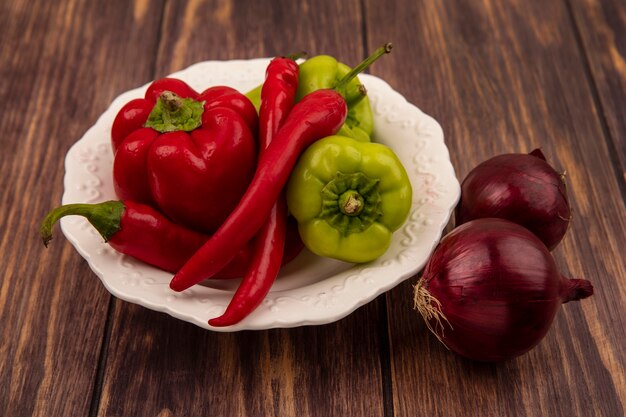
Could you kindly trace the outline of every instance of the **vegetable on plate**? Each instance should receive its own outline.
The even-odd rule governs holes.
[[[257,307],[269,291],[279,272],[285,248],[286,228],[288,212],[284,195],[280,195],[274,204],[265,222],[254,238],[253,252],[250,265],[242,281],[238,287],[224,313],[220,316],[209,320],[209,325],[222,327],[238,323]],[[262,88],[259,116],[259,140],[261,156],[286,119],[293,106],[298,83],[298,77],[299,67],[293,58],[278,57],[273,59],[267,67],[265,81]]]
[[[113,175],[115,191],[119,199],[152,205],[176,223],[206,233],[214,232],[233,209],[245,191],[254,173],[257,155],[255,135],[258,121],[255,109],[247,98],[230,87],[212,87],[199,94],[182,81],[173,79],[156,80],[148,89],[145,98],[133,100],[121,109],[114,121],[111,138],[114,151]],[[146,116],[146,108],[152,104],[152,111]]]
[[[307,94],[320,89],[334,89],[343,77],[350,73],[351,68],[330,55],[319,55],[308,59],[300,64],[299,80],[296,101],[303,99]],[[348,112],[345,122],[337,133],[339,135],[350,137],[360,141],[369,141],[373,131],[373,116],[369,99],[364,93],[364,87],[357,78],[342,86],[342,94],[347,102]],[[246,94],[258,109],[260,105],[261,85]]]
[[[331,136],[316,142],[304,152],[293,171],[287,187],[287,198],[289,210],[296,219],[303,242],[307,248],[318,255],[356,263],[371,261],[382,255],[389,247],[393,232],[404,223],[410,211],[412,200],[412,187],[404,167],[392,150],[382,144],[356,141],[342,136]]]
[[[94,204],[80,203],[63,205],[50,211],[43,220],[40,229],[40,235],[46,247],[52,238],[52,229],[55,223],[63,217],[76,215],[85,217],[109,245],[115,250],[166,271],[174,273],[208,240],[210,236],[186,228],[172,222],[152,207],[131,201],[108,201]],[[252,246],[251,242],[241,248],[233,258],[215,277],[222,279],[239,278],[245,274],[251,263]],[[298,255],[302,248],[302,244],[294,222],[289,222],[287,226],[285,252],[282,258],[282,264],[286,264]]]

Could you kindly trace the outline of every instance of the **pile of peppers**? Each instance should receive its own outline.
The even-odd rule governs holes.
[[[317,255],[358,263],[374,260],[387,250],[393,232],[405,222],[413,199],[410,181],[398,157],[387,147],[371,142],[374,121],[366,91],[356,75],[392,48],[388,43],[353,69],[326,55],[317,56],[298,64],[295,56],[274,58],[268,65],[264,83],[245,95],[227,86],[211,87],[199,93],[179,79],[165,78],[152,82],[143,97],[129,101],[118,113],[111,128],[114,187],[118,200],[94,204],[67,204],[50,211],[42,223],[40,233],[46,246],[50,240],[53,224],[66,215],[83,215],[115,250],[175,274],[169,288],[180,292],[207,279],[243,278],[224,313],[208,321],[213,327],[234,325],[251,313],[268,293],[282,266],[297,256],[304,246]]]

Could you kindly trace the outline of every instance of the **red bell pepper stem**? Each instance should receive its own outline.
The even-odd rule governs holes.
[[[210,236],[185,228],[172,222],[159,212],[149,206],[129,201],[107,201],[102,203],[92,204],[69,204],[58,207],[48,213],[41,225],[40,235],[46,247],[52,238],[52,228],[60,218],[70,215],[79,215],[85,217],[95,228],[109,245],[119,252],[133,257],[146,263],[172,273],[180,269],[185,262],[208,240]],[[248,267],[253,245],[245,245],[216,277],[223,279],[238,278],[244,275]],[[290,245],[284,255],[283,263],[287,263],[298,254],[302,246],[295,226],[289,225],[287,239]]]
[[[209,325],[219,327],[236,324],[248,315],[258,306],[269,291],[279,272],[285,247],[287,208],[284,192],[278,199],[272,208],[268,217],[255,238],[252,260],[247,272],[222,316],[208,320]],[[266,69],[266,78],[262,88],[259,116],[259,138],[262,155],[271,142],[273,138],[286,119],[293,106],[298,85],[299,67],[292,57],[286,58],[279,57],[272,60]]]
[[[238,249],[254,236],[262,226],[285,185],[298,158],[304,149],[317,140],[337,133],[347,116],[347,106],[344,98],[338,91],[326,89],[314,91],[306,96],[294,106],[286,121],[260,159],[256,172],[246,192],[235,209],[216,232],[176,274],[170,283],[170,288],[175,291],[182,291],[214,275],[232,258]],[[384,46],[374,53],[378,57],[391,50]],[[354,78],[358,73],[350,72],[346,77]],[[342,88],[347,81],[341,80],[338,85]]]

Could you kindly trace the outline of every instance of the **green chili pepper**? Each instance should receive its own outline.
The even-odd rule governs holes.
[[[412,201],[412,188],[406,172],[400,161],[391,149],[381,144],[361,142],[343,136],[331,136],[315,142],[303,153],[292,173],[287,188],[287,199],[289,210],[296,219],[301,237],[307,248],[318,255],[356,263],[368,262],[381,256],[389,247],[393,231],[397,230],[405,221],[408,216]]]
[[[334,88],[338,81],[344,77],[352,68],[337,61],[334,57],[326,55],[319,55],[307,60],[300,65],[299,85],[296,97],[296,101],[300,100],[306,95],[319,89]],[[363,86],[356,77],[350,82],[342,93],[346,99],[348,107],[348,115],[344,124],[337,134],[365,142],[369,142],[373,131],[373,117],[369,99],[363,92]],[[261,85],[245,94],[259,110],[260,100]]]

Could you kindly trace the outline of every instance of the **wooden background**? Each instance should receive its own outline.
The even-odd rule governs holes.
[[[623,253],[626,246],[626,6],[622,0],[499,0],[173,1],[0,0],[0,354],[0,415],[5,416],[387,416],[624,416],[626,405],[626,270]],[[393,41],[395,51],[370,70],[441,123],[459,179],[481,160],[503,152],[527,152],[539,145],[558,169],[566,169],[575,218],[568,235],[554,254],[564,275],[589,278],[597,290],[593,298],[563,306],[545,340],[529,354],[503,364],[479,364],[455,356],[435,340],[411,308],[412,278],[339,322],[322,326],[226,334],[214,333],[112,297],[72,246],[60,237],[45,251],[37,235],[39,221],[49,209],[59,204],[63,189],[64,155],[118,94],[201,60],[271,56],[303,49],[314,55],[327,52],[353,65],[385,41]]]

